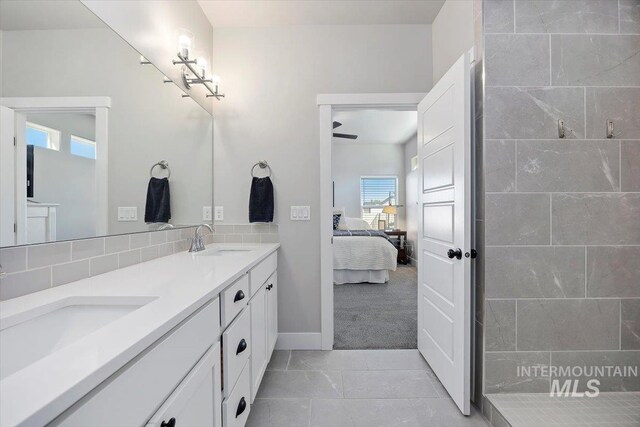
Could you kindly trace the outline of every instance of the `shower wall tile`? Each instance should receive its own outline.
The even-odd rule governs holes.
[[[490,139],[558,139],[558,119],[564,119],[566,138],[580,139],[584,137],[584,88],[545,87],[539,88],[505,87],[486,87],[485,118],[485,138]]]
[[[640,140],[632,140],[628,141],[621,141],[621,191],[640,192]]]
[[[620,33],[633,33],[637,34],[640,33],[640,1],[636,0],[619,0],[620,16]]]
[[[578,386],[576,391],[582,392],[587,390],[587,381],[593,378],[600,381],[599,388],[600,392],[611,392],[640,391],[640,376],[596,375],[595,367],[610,366],[624,367],[629,366],[637,366],[640,359],[640,351],[592,351],[588,352],[551,352],[551,366],[558,367],[557,371],[561,372],[561,368],[580,366],[587,375],[575,376],[555,376],[550,379],[558,379],[561,384],[568,380],[577,380]]]
[[[567,141],[555,140],[557,141],[517,141],[517,191],[530,192],[606,192],[619,191],[620,161],[619,142],[610,140],[596,141],[581,141],[577,140]]]
[[[486,300],[485,311],[485,351],[507,351],[516,349],[516,329],[515,325],[516,309],[516,300],[490,300]]]
[[[483,0],[484,33],[514,33],[514,0]]]
[[[552,78],[553,85],[560,86],[568,85],[577,86],[583,85],[588,86],[640,86],[640,35],[551,35],[551,56]]]
[[[606,87],[592,87],[586,89],[586,105],[587,139],[606,139],[606,123],[609,118],[614,122],[614,138],[621,139],[640,139],[640,107],[640,87],[626,87],[622,88]]]
[[[485,202],[485,225],[486,245],[550,245],[550,199],[548,194],[505,194],[491,193],[486,195]]]
[[[538,299],[531,300],[518,300],[517,305],[517,349],[521,351],[558,350],[619,350],[620,306],[620,301],[611,299],[568,299],[564,300]]]
[[[624,350],[640,350],[640,299],[623,299],[621,302],[621,348]],[[640,360],[640,355],[639,357],[635,360]]]
[[[589,246],[587,250],[587,297],[633,297],[640,298],[640,246],[603,246],[599,247]]]
[[[549,392],[550,388],[549,377],[541,375],[548,372],[550,357],[550,352],[490,352],[485,354],[485,393],[540,393]],[[521,369],[529,368],[528,372]]]
[[[606,0],[515,0],[515,24],[516,32],[527,33],[618,33],[618,9],[616,1]]]
[[[640,228],[638,219],[640,218],[640,193],[628,193],[606,194],[591,193],[585,194],[566,194],[561,193],[552,195],[552,244],[563,245],[640,245]]]
[[[484,149],[486,153],[486,163],[484,167],[485,191],[492,192],[511,192],[515,191],[515,166],[516,140],[485,140]]]
[[[542,86],[550,84],[549,41],[549,35],[496,34],[488,34],[485,38],[485,52],[484,56],[485,66],[485,81],[487,86],[502,86],[506,85],[529,86]]]
[[[577,298],[585,296],[585,249],[581,247],[490,247],[486,248],[486,298]]]

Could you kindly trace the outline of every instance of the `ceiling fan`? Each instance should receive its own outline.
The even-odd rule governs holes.
[[[338,138],[352,139],[353,140],[357,139],[358,135],[349,134],[337,133],[333,132],[333,137]],[[333,121],[333,129],[335,129],[340,126],[342,126],[342,123],[335,121]]]

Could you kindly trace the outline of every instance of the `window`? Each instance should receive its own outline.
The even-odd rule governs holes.
[[[398,181],[397,177],[362,177],[360,186],[361,194],[362,219],[366,220],[373,228],[377,228],[377,223],[378,219],[387,220],[387,215],[382,213],[382,209],[387,205],[397,205],[396,197]],[[395,227],[395,215],[390,215],[389,220],[388,227]]]
[[[71,134],[70,143],[70,154],[91,159],[96,159],[96,142],[80,137]]]
[[[60,147],[60,131],[52,128],[29,122],[27,122],[25,135],[26,139],[26,144],[48,149],[59,151]]]

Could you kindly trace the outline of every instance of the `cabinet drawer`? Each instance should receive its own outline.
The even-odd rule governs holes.
[[[250,287],[251,295],[252,297],[268,279],[277,268],[277,252],[274,252],[266,258],[252,269],[249,273],[250,277]]]
[[[56,426],[99,427],[144,425],[158,408],[160,404],[166,400],[207,350],[217,339],[212,332],[212,325],[219,320],[219,305],[217,297],[160,339],[130,362],[117,373],[110,377],[53,421],[51,425]]]
[[[225,398],[230,394],[239,377],[242,370],[251,354],[251,320],[248,308],[240,314],[226,330],[223,334],[223,359],[224,385],[223,390]]]
[[[221,320],[223,329],[226,328],[247,304],[249,299],[249,279],[248,274],[245,274],[232,285],[226,289],[221,294]]]
[[[223,403],[223,423],[224,427],[243,427],[247,420],[250,410],[250,373],[249,364],[246,362],[239,379],[235,387],[228,398],[225,399]]]

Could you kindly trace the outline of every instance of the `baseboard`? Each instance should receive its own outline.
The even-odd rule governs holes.
[[[279,333],[275,348],[278,350],[321,350],[322,338],[321,333]]]

